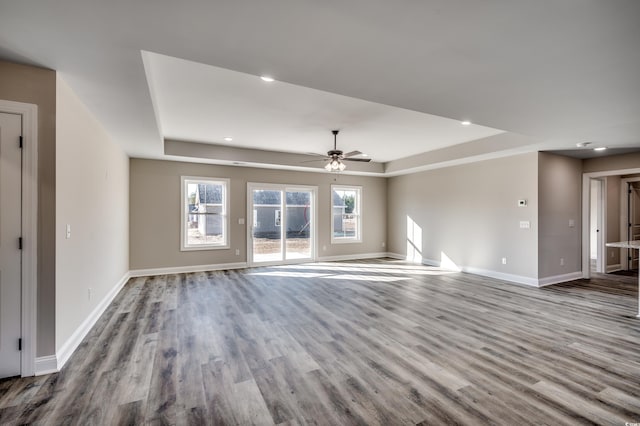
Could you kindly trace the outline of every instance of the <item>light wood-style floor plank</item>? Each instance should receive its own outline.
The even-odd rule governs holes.
[[[60,373],[40,377],[0,380],[0,425],[37,424],[50,425],[227,424],[304,425],[497,424],[575,425],[640,423],[640,319],[636,318],[637,277],[621,275],[603,275],[538,289],[462,273],[453,273],[387,259],[369,261],[321,263],[132,278],[87,336]]]

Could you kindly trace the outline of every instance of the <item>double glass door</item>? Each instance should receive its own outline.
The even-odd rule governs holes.
[[[254,264],[274,264],[313,260],[315,256],[315,215],[316,187],[305,187],[281,185],[248,184],[249,201],[249,263]]]

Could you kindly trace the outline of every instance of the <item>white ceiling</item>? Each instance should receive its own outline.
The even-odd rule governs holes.
[[[104,1],[61,0],[54,2],[0,0],[0,58],[57,69],[115,139],[132,156],[163,158],[163,134],[178,139],[219,142],[223,132],[234,132],[234,143],[268,150],[283,142],[287,151],[326,151],[331,142],[330,127],[343,128],[338,142],[345,149],[369,150],[383,160],[421,149],[427,151],[467,140],[456,125],[447,130],[446,121],[468,119],[476,124],[532,137],[541,142],[530,149],[570,148],[582,140],[619,148],[640,146],[640,5],[637,0],[541,0],[537,1],[459,0],[404,1],[354,0],[349,2],[293,0],[141,1]],[[186,109],[203,102],[200,119],[168,101],[181,94],[166,85],[173,72],[184,65],[192,74],[204,69],[202,81],[214,86],[219,77],[227,83],[209,98],[202,92],[182,102]],[[237,111],[252,95],[260,100],[249,112],[254,119],[264,113],[266,118],[242,124],[242,117],[229,111],[223,123],[209,113],[235,98],[233,109]],[[150,54],[152,80],[148,83],[141,51],[153,52],[211,66],[207,67]],[[281,91],[293,100],[302,101],[298,109],[269,99],[265,90]],[[246,80],[247,75],[272,74],[278,81],[270,88]],[[156,97],[158,121],[151,97]],[[167,67],[152,64],[167,61]]]
[[[255,76],[148,52],[142,52],[156,114],[164,138],[231,145],[236,147],[323,154],[334,147],[331,129],[341,129],[338,139],[338,148],[346,152],[357,150],[369,155],[374,161],[383,162],[397,159],[498,134],[503,131],[476,125],[463,126],[459,121],[280,82],[267,83]],[[224,141],[226,136],[233,137],[233,142]]]

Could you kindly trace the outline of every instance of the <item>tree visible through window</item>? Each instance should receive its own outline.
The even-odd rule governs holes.
[[[332,243],[353,242],[361,242],[361,187],[356,187],[332,185]]]
[[[190,178],[182,177],[182,213],[181,250],[188,250],[228,248],[228,232],[227,205],[228,179]]]

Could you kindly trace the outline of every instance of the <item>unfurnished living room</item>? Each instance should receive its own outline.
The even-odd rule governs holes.
[[[230,425],[317,424],[321,425],[640,424],[640,327],[638,257],[640,250],[640,3],[634,0],[482,1],[191,1],[0,1],[0,425]]]

